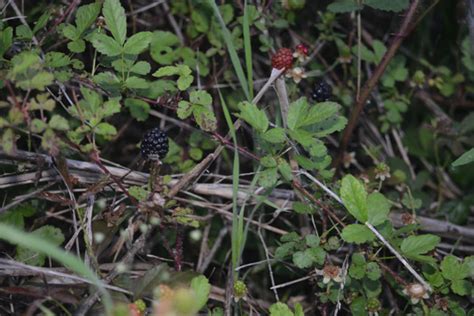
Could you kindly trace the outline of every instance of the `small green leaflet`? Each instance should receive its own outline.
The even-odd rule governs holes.
[[[259,132],[262,133],[266,132],[269,126],[269,121],[264,111],[257,108],[257,106],[248,102],[244,101],[244,102],[239,103],[240,117],[242,119],[252,126],[255,129]]]
[[[119,45],[123,47],[126,37],[127,29],[125,11],[121,4],[119,0],[105,0],[102,12],[104,16],[106,24],[108,28]]]
[[[437,246],[440,241],[440,237],[430,234],[424,234],[426,235],[410,236],[404,239],[400,247],[402,253],[408,258],[419,261],[424,262],[433,262],[434,260],[433,258],[425,255],[423,255],[432,250]]]
[[[341,235],[344,240],[348,242],[360,244],[375,240],[375,235],[371,232],[369,228],[364,225],[360,224],[352,224],[345,227],[344,228]]]
[[[463,154],[452,163],[452,166],[455,167],[461,166],[472,162],[474,161],[474,148],[472,148]]]
[[[343,178],[340,193],[340,194],[345,206],[351,215],[352,215],[360,222],[364,223],[368,220],[367,199],[367,193],[362,183],[351,175],[347,175]]]

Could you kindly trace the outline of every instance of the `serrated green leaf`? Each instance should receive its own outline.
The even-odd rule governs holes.
[[[196,295],[196,301],[193,303],[196,311],[197,311],[204,307],[207,303],[211,287],[207,278],[203,276],[197,276],[199,277],[194,277],[191,281],[191,286],[190,284],[191,289],[193,289]]]
[[[275,185],[278,180],[278,173],[277,168],[267,168],[260,173],[258,180],[259,185],[260,185],[266,188],[269,188]]]
[[[471,282],[467,280],[458,280],[460,279],[452,281],[451,286],[452,292],[458,295],[463,296],[471,295],[472,289],[472,282]]]
[[[147,75],[151,70],[151,65],[147,62],[143,61],[139,61],[130,68],[130,72],[133,73],[143,75]]]
[[[129,108],[130,112],[134,118],[138,121],[144,121],[148,118],[150,109],[150,107],[148,103],[142,100],[133,98],[127,98],[124,103],[127,108]]]
[[[122,48],[120,44],[113,38],[102,33],[98,33],[93,36],[93,37],[91,41],[95,49],[100,52],[100,53],[111,57],[119,55],[122,53]]]
[[[85,44],[84,40],[80,39],[73,41],[68,43],[67,46],[70,51],[74,53],[81,53],[85,51]]]
[[[347,119],[345,117],[336,115],[320,123],[315,124],[312,128],[315,132],[314,131],[313,136],[318,137],[323,137],[338,131],[340,131],[345,127],[347,123]]]
[[[40,119],[39,119],[36,118],[31,121],[31,131],[35,133],[42,133],[47,127],[48,126],[46,122],[45,122]]]
[[[378,280],[381,276],[381,270],[379,266],[376,262],[369,262],[367,265],[366,269],[366,273],[367,277],[371,280]]]
[[[124,46],[124,53],[126,54],[133,55],[137,55],[141,53],[147,49],[151,41],[152,36],[152,32],[139,32],[130,37],[126,42]]]
[[[327,102],[318,103],[317,105],[310,107],[308,112],[299,122],[296,127],[297,128],[315,124],[323,121],[329,118],[338,112],[340,105],[335,102],[331,102],[327,101]]]
[[[212,96],[207,92],[203,90],[197,90],[199,91],[194,91],[190,93],[190,102],[194,104],[197,104],[205,106],[210,106],[212,103]]]
[[[70,129],[68,121],[63,117],[59,115],[55,114],[56,115],[53,115],[48,123],[48,125],[52,128],[56,130],[66,131]]]
[[[145,201],[149,195],[149,191],[142,187],[138,186],[132,186],[128,189],[128,193],[139,201]]]
[[[174,34],[170,32],[166,31],[154,31],[153,34],[150,47],[150,53],[152,58],[159,64],[168,65],[179,58],[174,49],[179,43],[178,37]]]
[[[3,30],[0,31],[0,57],[2,57],[7,51],[11,46],[13,42],[13,29],[12,27],[8,27]]]
[[[278,169],[280,173],[283,177],[286,180],[290,182],[293,180],[293,176],[291,167],[288,162],[284,159],[283,158],[279,158],[277,159],[278,165]]]
[[[205,131],[211,132],[216,130],[217,126],[217,120],[215,116],[214,112],[202,106],[193,106],[193,115],[195,119],[197,124]]]
[[[105,0],[102,12],[104,16],[107,27],[110,31],[117,42],[122,47],[126,39],[127,27],[126,20],[125,11],[121,4],[119,0]]]
[[[272,168],[277,166],[277,162],[275,158],[271,156],[265,156],[260,159],[260,163],[263,167],[268,168]]]
[[[112,125],[108,123],[104,122],[100,123],[94,128],[96,134],[108,137],[113,136],[114,136],[118,133],[117,132],[116,128]]]
[[[78,39],[80,36],[80,34],[74,25],[70,24],[66,24],[61,30],[63,35],[67,38],[73,41]]]
[[[468,277],[470,273],[469,265],[465,263],[461,263],[455,256],[449,255],[444,257],[440,265],[443,277],[447,279],[452,281],[456,280],[460,280]]]
[[[424,254],[432,250],[437,246],[440,241],[440,237],[430,234],[424,234],[426,235],[410,236],[404,239],[400,247],[402,253],[408,257],[411,257]]]
[[[272,128],[268,130],[262,135],[263,139],[271,143],[276,144],[282,143],[285,142],[286,138],[286,134],[284,129],[280,128]]]
[[[264,111],[257,108],[257,106],[248,102],[244,101],[244,102],[239,103],[240,117],[258,131],[258,132],[263,133],[267,130],[269,125],[269,121]]]
[[[177,110],[177,114],[180,119],[185,119],[189,117],[193,112],[193,107],[191,103],[187,101],[183,100],[184,101],[179,101]]]
[[[374,226],[381,224],[388,219],[388,215],[390,211],[391,206],[388,200],[384,196],[384,195],[378,192],[374,192],[369,194],[367,198],[368,222]]]
[[[114,114],[119,113],[121,109],[121,105],[118,99],[110,99],[104,103],[100,112],[103,117],[108,117],[113,115]]]
[[[293,262],[297,267],[301,269],[305,269],[311,267],[313,264],[313,258],[311,254],[309,252],[305,251],[298,251],[294,253],[292,258]]]
[[[45,56],[45,66],[55,68],[64,67],[70,64],[71,60],[70,57],[63,53],[54,51],[52,52],[48,52]]]
[[[309,110],[309,105],[306,99],[306,98],[303,97],[295,101],[290,104],[287,119],[287,125],[290,130],[295,130],[299,127],[303,125],[300,124],[304,121],[308,114]]]
[[[290,309],[286,304],[279,302],[272,305],[271,305],[269,310],[270,312],[270,316],[294,316],[293,312]]]
[[[135,76],[131,76],[127,78],[125,82],[125,86],[130,89],[148,89],[149,87],[149,82],[145,79]]]
[[[305,236],[305,242],[307,246],[312,248],[314,247],[318,247],[320,243],[320,238],[317,236],[313,234],[309,234]]]
[[[83,5],[78,8],[76,12],[76,16],[75,20],[77,28],[77,33],[76,31],[77,37],[75,38],[71,38],[65,35],[67,37],[71,39],[76,39],[87,29],[95,22],[100,12],[101,7],[101,3],[97,2],[86,5]]]
[[[372,241],[375,239],[375,235],[364,225],[360,224],[352,224],[345,227],[344,228],[342,232],[341,237],[346,241],[352,243],[360,244]]]
[[[368,220],[367,199],[367,193],[361,181],[360,181],[351,175],[346,175],[342,180],[342,186],[341,184],[340,194],[345,206],[351,215],[352,215],[359,221],[364,223]]]

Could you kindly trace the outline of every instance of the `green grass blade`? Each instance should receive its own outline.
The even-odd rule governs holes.
[[[237,147],[237,140],[235,128],[231,118],[230,113],[222,96],[219,90],[220,99],[225,119],[229,129],[234,145],[233,177],[232,181],[233,197],[232,202],[233,200],[232,208],[233,212],[232,221],[232,261],[233,273],[238,273],[235,270],[239,263],[240,259],[241,247],[241,243],[243,239],[243,229],[239,228],[243,226],[238,222],[241,220],[238,213],[237,205],[237,201],[239,186],[239,178],[240,174],[239,165],[239,155]]]
[[[27,248],[40,253],[46,254],[60,263],[67,268],[90,280],[98,289],[102,294],[104,305],[108,315],[110,315],[112,308],[112,303],[110,295],[104,287],[101,282],[93,271],[89,269],[87,265],[81,260],[75,256],[57,247],[46,240],[42,240],[30,233],[27,233],[11,226],[0,223],[0,239],[6,240],[12,244]]]
[[[208,2],[214,10],[214,13],[218,20],[221,27],[221,32],[227,47],[234,69],[236,73],[245,95],[248,101],[252,101],[251,100],[248,83],[246,78],[241,64],[236,50],[233,42],[231,34],[226,25],[220,13],[219,9],[214,0],[208,0]]]
[[[250,26],[248,9],[247,0],[246,0],[244,5],[243,28],[243,36],[244,44],[245,58],[247,74],[247,78],[250,97],[252,100],[254,96],[253,81],[253,74],[252,55],[252,51],[250,33]]]

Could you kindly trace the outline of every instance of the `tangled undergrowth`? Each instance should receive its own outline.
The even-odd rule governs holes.
[[[0,315],[282,315],[472,315],[474,311],[474,147],[474,5],[472,1],[380,0],[338,0],[332,1],[272,0],[43,1],[11,0],[1,1],[0,42],[0,199]]]

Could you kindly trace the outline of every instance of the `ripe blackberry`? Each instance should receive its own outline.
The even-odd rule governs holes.
[[[291,68],[293,63],[293,51],[287,48],[280,48],[272,57],[271,62],[272,60],[272,67],[276,69],[286,69],[284,70]]]
[[[168,152],[169,146],[169,142],[167,134],[159,128],[155,128],[146,132],[142,139],[141,146],[141,154],[145,159],[156,160],[164,158]]]
[[[312,93],[312,95],[313,99],[317,102],[323,102],[329,100],[329,99],[332,95],[332,89],[330,85],[323,81],[322,81],[317,84],[316,85]]]

